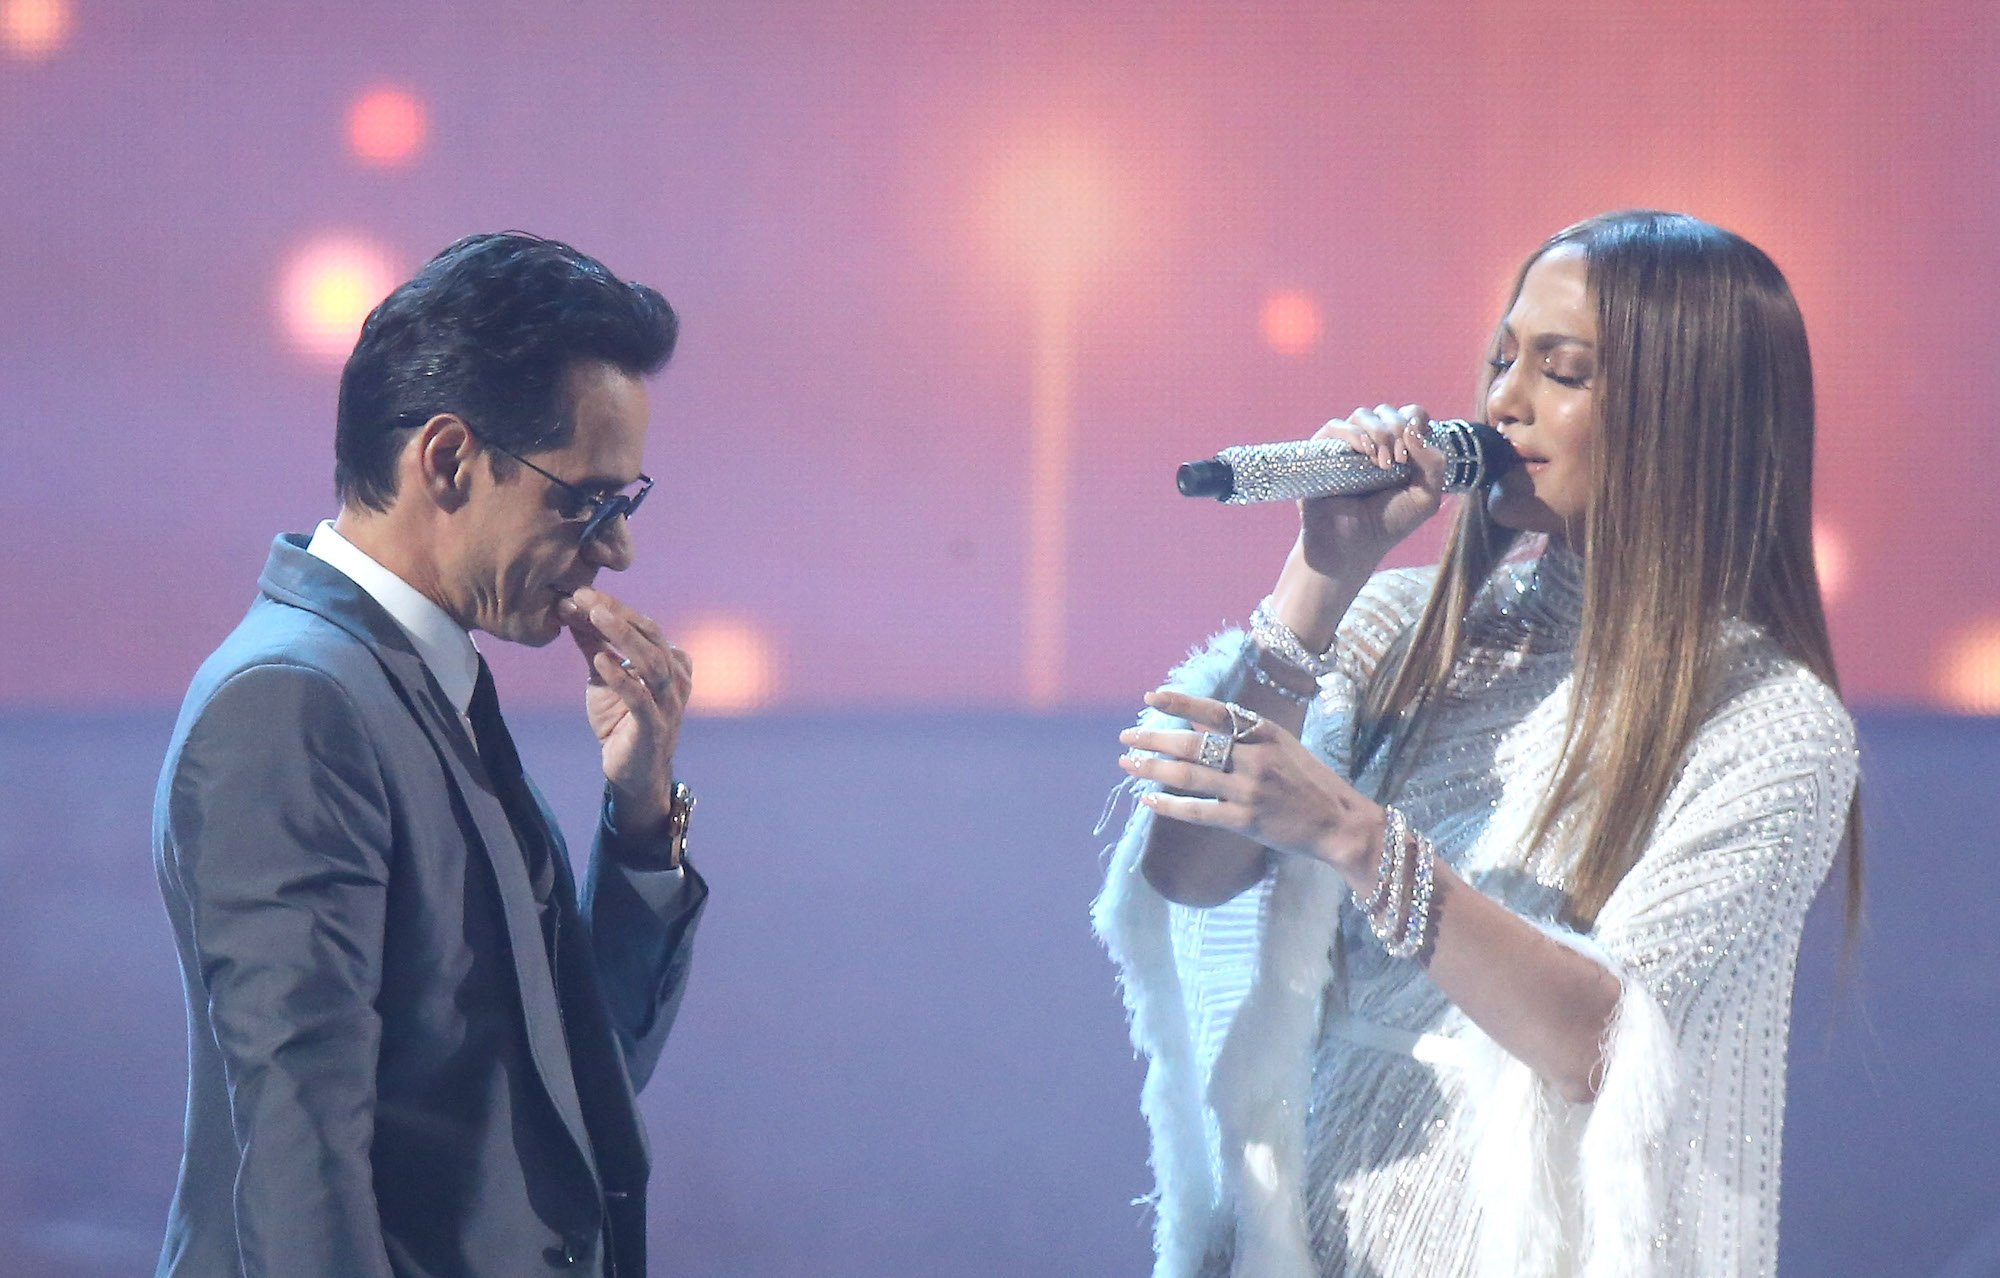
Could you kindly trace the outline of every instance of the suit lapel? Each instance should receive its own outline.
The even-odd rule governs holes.
[[[272,599],[313,612],[350,633],[372,652],[438,755],[456,798],[466,839],[488,863],[498,890],[532,1058],[552,1102],[594,1178],[597,1172],[562,1023],[561,1003],[554,985],[527,865],[506,812],[490,786],[464,724],[398,625],[367,593],[338,570],[305,553],[303,539],[289,534],[278,538],[259,587]]]

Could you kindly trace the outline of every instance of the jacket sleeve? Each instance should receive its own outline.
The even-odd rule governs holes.
[[[679,1009],[691,962],[694,933],[708,897],[708,886],[689,861],[677,871],[640,868],[660,861],[662,851],[619,834],[607,793],[593,854],[580,894],[580,906],[590,937],[602,988],[635,1091],[643,1087],[653,1072]]]
[[[380,1022],[374,1007],[380,980],[391,824],[382,772],[355,706],[330,676],[304,667],[274,664],[247,668],[221,686],[188,730],[172,779],[168,813],[172,880],[187,909],[199,988],[225,1072],[238,1160],[233,1179],[236,1234],[244,1278],[307,1273],[389,1278],[370,1163]]]

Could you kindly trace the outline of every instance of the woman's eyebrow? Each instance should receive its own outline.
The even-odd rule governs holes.
[[[1537,336],[1532,346],[1539,351],[1548,351],[1560,346],[1573,345],[1594,350],[1596,345],[1594,341],[1570,334],[1562,333],[1545,333]]]
[[[1588,350],[1595,350],[1599,346],[1589,338],[1581,338],[1570,332],[1540,332],[1528,346],[1543,352],[1562,346],[1583,346]],[[1500,320],[1500,337],[1507,342],[1520,342],[1520,336],[1514,332],[1514,327],[1505,320]]]
[[[1593,350],[1597,344],[1593,341],[1576,335],[1559,332],[1539,333],[1529,345],[1538,352],[1546,352],[1562,345],[1574,345]],[[1501,329],[1503,338],[1517,342],[1519,340],[1511,325],[1502,322]]]

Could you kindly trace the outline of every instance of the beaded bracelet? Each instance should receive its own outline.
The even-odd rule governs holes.
[[[1283,699],[1299,706],[1309,706],[1312,700],[1312,694],[1294,690],[1271,676],[1262,666],[1257,657],[1257,653],[1252,653],[1249,664],[1253,679],[1257,684],[1270,690]],[[1258,649],[1259,654],[1264,650]]]
[[[1336,669],[1331,650],[1316,654],[1308,650],[1295,631],[1277,619],[1271,610],[1273,600],[1268,596],[1251,612],[1250,627],[1252,638],[1258,646],[1278,658],[1297,667],[1316,678],[1332,673]]]

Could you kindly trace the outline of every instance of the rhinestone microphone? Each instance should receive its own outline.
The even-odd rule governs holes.
[[[1182,496],[1209,497],[1231,504],[1307,499],[1322,496],[1355,496],[1405,485],[1417,476],[1416,466],[1401,462],[1384,469],[1343,441],[1324,439],[1229,447],[1210,459],[1185,462],[1178,470],[1176,482]],[[1483,487],[1519,461],[1516,453],[1500,433],[1484,423],[1450,420],[1429,423],[1431,443],[1447,455],[1444,490],[1456,494]]]

